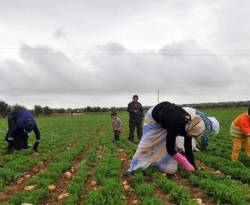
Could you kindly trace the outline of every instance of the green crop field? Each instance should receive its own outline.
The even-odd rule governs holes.
[[[126,170],[135,151],[138,141],[133,143],[127,140],[128,126],[128,118],[127,113],[118,113],[123,122],[123,131],[121,135],[121,139],[118,143],[114,143],[111,128],[110,113],[94,114],[87,114],[80,116],[62,116],[37,119],[42,135],[42,141],[39,148],[40,156],[34,156],[31,148],[11,154],[6,154],[6,142],[3,140],[7,127],[6,119],[0,120],[0,133],[3,138],[0,142],[1,154],[4,161],[4,167],[0,169],[0,205],[14,204],[18,205],[24,203],[36,204],[93,205],[143,204],[148,205],[178,204],[183,205],[208,204],[224,204],[245,205],[250,204],[250,159],[241,154],[239,161],[231,163],[230,158],[232,143],[229,133],[230,124],[237,115],[245,111],[244,108],[223,108],[219,109],[208,109],[202,110],[209,116],[215,116],[220,120],[221,130],[219,136],[212,136],[208,153],[195,152],[197,164],[200,168],[194,173],[187,173],[180,167],[177,176],[166,176],[153,168],[148,169],[144,175],[140,170],[133,176],[122,175]],[[32,134],[29,141],[31,147],[35,139]]]

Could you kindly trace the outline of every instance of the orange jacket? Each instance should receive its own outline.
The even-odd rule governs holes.
[[[250,118],[248,114],[246,113],[240,115],[233,121],[234,125],[239,127],[242,133],[243,134],[249,136],[250,136]]]

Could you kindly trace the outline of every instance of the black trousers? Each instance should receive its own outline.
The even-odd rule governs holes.
[[[142,136],[142,120],[140,119],[135,119],[131,118],[130,120],[129,118],[129,136],[128,138],[129,140],[133,140],[134,138],[134,134],[136,128],[137,135],[137,138],[140,140]]]
[[[120,137],[120,131],[118,130],[114,130],[114,137],[116,141],[119,141]]]

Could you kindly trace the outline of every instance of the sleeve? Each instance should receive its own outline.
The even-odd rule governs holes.
[[[132,103],[129,103],[127,109],[128,112],[130,113],[134,112],[133,111],[131,104]]]
[[[34,130],[35,135],[36,139],[36,142],[40,142],[40,137],[41,139],[39,128],[38,129],[37,125],[35,125]]]
[[[144,113],[143,106],[141,104],[140,109],[142,117],[144,117]]]
[[[167,133],[166,140],[166,145],[167,151],[170,156],[173,156],[177,153],[175,149],[176,137],[178,135],[173,134],[175,133],[170,131]]]
[[[250,136],[250,124],[247,122],[243,121],[241,124],[241,132],[245,135]]]
[[[14,140],[14,136],[13,135],[19,130],[21,126],[20,123],[18,123],[12,128],[11,128],[8,134],[8,139],[7,137],[8,141],[10,141]]]
[[[194,158],[192,148],[192,138],[190,137],[185,137],[184,142],[185,153],[186,157],[190,163],[194,166],[195,166]]]
[[[127,111],[130,113],[135,113],[135,109],[134,111],[132,104],[130,102],[128,105]]]

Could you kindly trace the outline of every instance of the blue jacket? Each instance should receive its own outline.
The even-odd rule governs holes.
[[[23,108],[19,109],[15,112],[15,117],[14,115],[15,124],[14,126],[10,128],[8,136],[8,140],[13,140],[14,138],[14,136],[18,135],[19,132],[27,134],[33,130],[35,134],[36,138],[36,141],[40,142],[40,132],[37,126],[37,124],[33,117],[31,113],[25,109],[21,109]],[[27,123],[28,123],[32,125],[32,129],[31,130],[27,130],[26,127]]]

